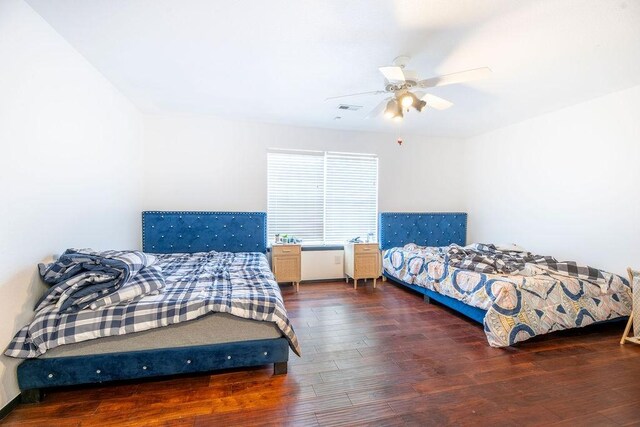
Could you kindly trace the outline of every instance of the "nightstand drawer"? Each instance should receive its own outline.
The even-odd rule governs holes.
[[[287,255],[296,255],[300,254],[301,249],[301,245],[273,245],[272,248],[272,256]]]
[[[378,244],[376,243],[369,243],[365,244],[355,244],[354,247],[354,251],[356,254],[365,253],[363,254],[370,253],[377,253],[378,249]]]

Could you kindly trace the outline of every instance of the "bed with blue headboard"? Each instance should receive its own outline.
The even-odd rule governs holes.
[[[225,252],[256,252],[267,253],[266,213],[262,212],[181,212],[147,211],[142,213],[142,244],[144,252],[157,253],[186,253],[216,251]]]
[[[459,212],[386,212],[380,213],[379,222],[379,234],[381,250],[383,251],[413,243],[422,246],[445,246],[453,244],[464,246],[466,242],[467,226],[467,214]],[[426,301],[434,300],[480,323],[483,322],[486,311],[466,304],[458,300],[423,287],[403,281],[394,276],[388,271],[383,271],[383,276],[387,279],[418,292],[424,296]]]
[[[483,329],[490,345],[494,347],[506,347],[533,337],[558,330],[584,327],[590,324],[624,319],[630,312],[631,300],[629,285],[620,276],[568,261],[558,261],[553,258],[534,255],[514,244],[476,244],[461,248],[466,245],[467,214],[463,213],[408,213],[388,212],[380,214],[379,228],[380,244],[383,251],[383,274],[385,278],[423,294],[427,302],[434,300],[484,325]],[[511,267],[498,271],[496,259]]]
[[[18,379],[24,401],[39,401],[41,389],[64,386],[209,371],[274,364],[274,374],[286,374],[289,355],[289,341],[263,322],[237,318],[225,313],[214,313],[198,319],[137,333],[105,337],[58,347],[37,358],[24,360],[18,368]],[[266,212],[179,212],[149,211],[142,213],[142,245],[145,252],[159,254],[210,252],[267,252],[266,226]],[[211,334],[213,342],[201,342],[196,338],[197,344],[174,346],[166,340],[180,340],[198,334]],[[164,342],[157,348],[138,348],[140,340],[147,343]],[[239,328],[237,342],[233,330],[237,324]],[[221,342],[215,342],[220,334],[225,335]],[[50,353],[54,353],[53,357],[44,357]],[[228,317],[215,319],[216,315]]]

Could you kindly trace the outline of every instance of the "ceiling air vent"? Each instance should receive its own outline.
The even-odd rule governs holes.
[[[359,110],[363,107],[362,106],[354,105],[340,104],[338,107],[339,110],[342,110],[355,111]]]

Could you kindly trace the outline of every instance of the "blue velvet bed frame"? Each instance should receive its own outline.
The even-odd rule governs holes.
[[[467,213],[414,213],[386,212],[380,214],[379,231],[381,249],[385,250],[394,247],[400,247],[411,242],[424,246],[444,246],[452,244],[466,245]],[[402,285],[424,295],[425,301],[434,300],[468,317],[477,322],[482,323],[486,314],[485,310],[470,306],[460,301],[425,288],[405,282],[394,277],[385,271],[383,275],[392,282]]]
[[[41,399],[41,389],[55,387],[210,371],[222,369],[274,364],[274,374],[286,374],[289,354],[289,345],[285,337],[279,338],[205,345],[69,357],[27,359],[18,366],[18,380],[24,402],[35,402]],[[265,253],[267,248],[266,227],[266,214],[262,212],[159,212],[155,211],[142,213],[142,238],[144,251],[154,253],[197,252],[214,250],[236,252],[248,251]]]

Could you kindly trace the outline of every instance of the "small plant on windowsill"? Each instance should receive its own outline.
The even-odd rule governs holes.
[[[275,243],[278,244],[299,244],[303,241],[302,240],[297,238],[294,236],[289,236],[286,234],[281,235],[277,234],[275,236]]]

